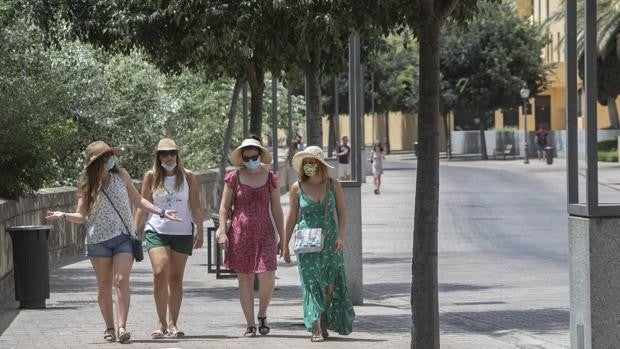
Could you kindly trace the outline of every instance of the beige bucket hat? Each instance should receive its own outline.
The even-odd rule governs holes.
[[[175,150],[179,150],[174,140],[173,140],[169,138],[163,138],[158,143],[156,151]]]
[[[324,159],[324,152],[320,147],[316,146],[309,146],[305,149],[295,154],[292,160],[292,164],[295,169],[299,172],[301,171],[302,167],[303,160],[306,158],[313,158],[317,160],[329,168],[335,168],[328,164]]]
[[[236,148],[230,155],[229,159],[231,164],[235,166],[243,166],[242,152],[244,148],[255,147],[260,149],[260,161],[264,164],[270,164],[273,159],[271,154],[268,149],[263,146],[258,140],[251,138],[247,138],[242,141],[241,145]]]
[[[93,162],[106,153],[111,152],[115,155],[120,155],[121,149],[117,147],[111,147],[103,141],[96,141],[91,143],[87,147],[85,151],[85,155],[87,163],[86,163],[85,167],[90,166]]]

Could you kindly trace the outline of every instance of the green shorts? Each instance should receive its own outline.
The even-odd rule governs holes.
[[[146,243],[147,250],[158,247],[169,246],[173,250],[177,252],[191,256],[193,248],[193,235],[175,235],[159,234],[152,230],[146,230],[144,233],[144,239]]]

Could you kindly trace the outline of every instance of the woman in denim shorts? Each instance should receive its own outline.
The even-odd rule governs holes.
[[[183,221],[179,222],[163,219],[157,215],[150,215],[145,225],[146,212],[140,209],[136,211],[135,222],[139,232],[145,229],[144,235],[153,271],[154,285],[154,297],[158,319],[155,330],[151,334],[151,338],[160,339],[166,336],[177,337],[184,336],[184,332],[180,330],[177,325],[183,294],[183,276],[188,256],[192,255],[192,249],[203,247],[203,215],[200,202],[198,183],[194,175],[183,167],[178,148],[174,140],[165,137],[158,144],[152,169],[145,173],[142,185],[142,197],[158,206],[175,211]],[[192,220],[197,228],[193,235]]]
[[[79,183],[77,211],[72,213],[57,211],[48,211],[46,219],[51,220],[65,219],[76,224],[86,224],[86,255],[89,257],[96,275],[98,290],[98,303],[105,322],[104,340],[109,342],[118,341],[125,344],[130,338],[130,333],[126,329],[126,323],[130,301],[129,286],[129,276],[133,262],[132,245],[129,234],[135,235],[135,229],[133,224],[130,203],[141,209],[154,213],[171,220],[179,220],[174,211],[161,209],[141,197],[128,173],[118,165],[116,155],[120,154],[120,149],[111,147],[101,140],[90,144],[86,149],[86,165]],[[116,289],[116,308],[117,332],[115,328],[113,313],[112,289],[113,284]]]

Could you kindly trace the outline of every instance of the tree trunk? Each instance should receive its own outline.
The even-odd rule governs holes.
[[[422,349],[439,349],[438,281],[437,275],[438,227],[439,173],[439,139],[438,135],[439,105],[439,35],[441,27],[440,19],[429,17],[418,25],[419,51],[419,87],[419,113],[418,150],[413,242],[411,303],[412,307],[412,335],[411,348]]]
[[[484,113],[480,118],[479,126],[480,136],[480,145],[481,159],[484,160],[488,160],[488,155],[486,149],[486,143],[485,132],[487,123],[486,120],[487,116]]]
[[[620,128],[620,124],[619,122],[617,106],[615,101],[615,97],[608,96],[607,100],[607,104],[610,123],[610,128],[614,129],[618,129]]]
[[[385,144],[384,144],[387,155],[391,153],[390,137],[389,128],[389,111],[385,111]]]
[[[249,133],[261,137],[262,135],[262,125],[263,103],[263,98],[265,86],[264,79],[264,71],[261,65],[255,62],[251,61],[245,65],[245,71],[251,93],[250,104],[250,126]]]
[[[445,147],[446,157],[449,161],[451,158],[451,133],[449,120],[448,115],[448,113],[446,113],[442,115],[443,122],[444,128],[445,142],[446,149]]]
[[[238,78],[235,83],[228,112],[228,122],[222,150],[222,155],[219,166],[219,175],[217,185],[217,193],[216,202],[218,208],[222,196],[224,184],[224,179],[226,172],[226,165],[228,161],[228,157],[234,128],[236,111],[237,103],[241,88],[244,82],[244,78]]]
[[[320,77],[321,75],[320,66],[312,64],[307,66],[304,71],[307,81],[307,93],[308,99],[306,102],[306,133],[307,145],[314,145],[322,147],[322,130],[321,95]]]

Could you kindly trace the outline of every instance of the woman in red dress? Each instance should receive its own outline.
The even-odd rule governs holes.
[[[248,138],[230,154],[231,165],[240,166],[239,170],[230,172],[226,177],[219,213],[219,221],[224,227],[232,208],[231,218],[232,224],[225,234],[218,233],[218,244],[226,251],[224,265],[236,272],[239,284],[240,303],[246,319],[247,326],[244,336],[252,337],[256,336],[257,329],[254,317],[254,300],[253,291],[254,275],[258,273],[259,283],[259,307],[257,317],[259,321],[258,332],[262,335],[267,335],[271,329],[267,325],[267,309],[273,292],[277,262],[277,254],[283,250],[276,237],[269,212],[270,206],[280,242],[284,241],[283,214],[281,206],[276,174],[261,165],[271,163],[272,157],[268,150],[256,139]]]

